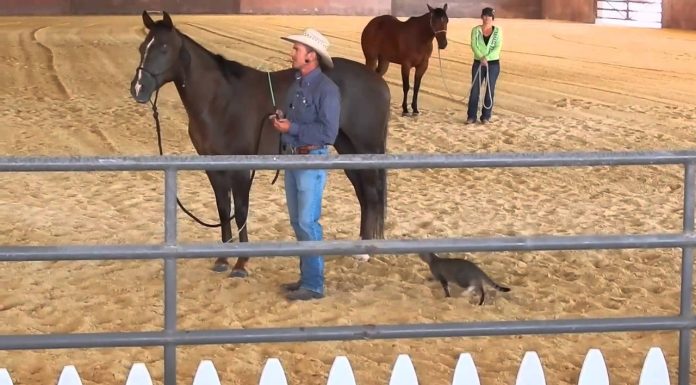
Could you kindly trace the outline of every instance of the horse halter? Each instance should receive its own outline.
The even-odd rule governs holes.
[[[166,73],[176,66],[179,63],[175,63],[173,64],[157,74],[154,73],[148,70],[144,67],[142,66],[138,66],[135,71],[141,71],[148,74],[149,75],[154,79],[156,84],[159,83],[158,80],[159,76],[164,75],[162,74]],[[185,88],[185,82],[183,79],[181,82],[181,86]]]
[[[159,84],[158,78],[162,75],[168,72],[173,68],[179,64],[176,60],[175,62],[165,69],[157,74],[154,73],[148,70],[142,65],[138,66],[135,71],[141,71],[151,76],[155,81],[157,87],[156,91],[158,94],[159,89],[162,85],[157,86],[158,82]],[[181,51],[185,49],[182,43],[177,55],[181,57]],[[181,83],[182,88],[186,88],[186,82],[182,78]],[[158,98],[156,94],[155,100]],[[145,64],[143,61],[141,64]]]
[[[433,16],[431,13],[430,18],[430,27],[435,36],[436,35],[440,33],[445,33],[448,31],[445,29],[435,30],[434,26],[433,25]]]

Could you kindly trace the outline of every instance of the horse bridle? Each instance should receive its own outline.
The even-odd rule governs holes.
[[[436,35],[440,33],[446,33],[447,31],[446,29],[436,30],[435,29],[433,25],[433,16],[435,16],[431,14],[430,19],[430,27],[432,32]]]

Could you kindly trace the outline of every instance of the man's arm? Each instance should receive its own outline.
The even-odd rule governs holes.
[[[341,102],[339,88],[332,82],[323,86],[320,93],[319,108],[317,119],[313,123],[303,124],[295,122],[291,123],[289,131],[290,134],[298,137],[301,143],[324,144],[333,144],[338,133],[340,116],[340,104]]]

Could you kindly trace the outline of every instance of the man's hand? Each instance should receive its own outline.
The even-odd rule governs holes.
[[[283,111],[278,109],[274,114],[269,115],[268,119],[272,121],[274,128],[278,131],[282,133],[287,133],[290,128],[290,121],[285,118]]]
[[[276,130],[282,133],[286,133],[289,131],[291,123],[288,119],[279,119],[274,115],[273,114],[272,121],[273,125]]]
[[[487,67],[488,65],[487,59],[484,57],[482,57],[480,61],[482,66]]]

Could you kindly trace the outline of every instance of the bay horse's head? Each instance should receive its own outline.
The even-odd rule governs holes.
[[[149,31],[144,40],[139,47],[140,57],[140,63],[131,82],[131,95],[138,103],[144,103],[148,101],[153,93],[166,83],[176,79],[181,70],[181,61],[183,40],[181,35],[175,29],[171,18],[167,12],[163,12],[163,19],[155,22],[145,10],[142,15],[144,25]]]
[[[446,11],[447,11],[447,4],[446,2],[442,8],[433,8],[429,5],[427,5],[430,15],[430,26],[434,34],[438,44],[438,49],[445,49],[447,45],[447,39],[446,34],[447,30],[448,18]]]

